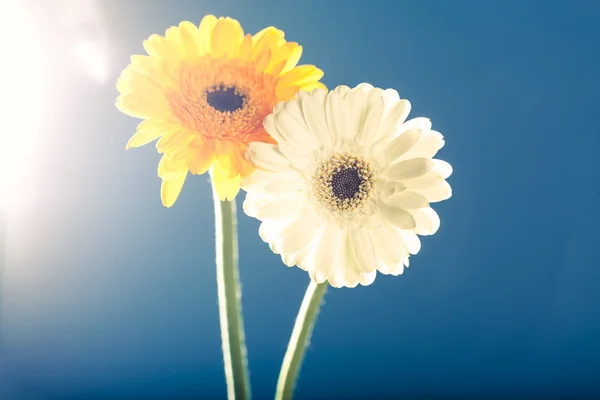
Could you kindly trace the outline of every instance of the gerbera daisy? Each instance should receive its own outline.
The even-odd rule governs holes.
[[[165,36],[152,35],[143,43],[148,56],[138,55],[131,56],[131,63],[122,73],[116,86],[120,94],[116,105],[124,113],[143,119],[126,148],[138,147],[157,139],[156,148],[163,155],[158,167],[158,175],[162,178],[161,199],[166,208],[172,206],[178,197],[188,173],[201,174],[212,168],[212,180],[220,200],[232,200],[239,191],[241,178],[251,173],[254,167],[243,155],[249,141],[275,143],[263,127],[263,120],[277,102],[288,100],[300,90],[310,91],[325,86],[317,81],[324,75],[321,70],[311,65],[296,66],[302,53],[302,46],[284,39],[284,32],[273,27],[266,28],[253,36],[245,33],[237,20],[209,15],[204,17],[198,27],[188,21],[167,29]]]
[[[288,266],[297,265],[308,272],[312,280],[321,283],[327,281],[334,287],[354,287],[358,284],[369,285],[375,280],[376,270],[384,274],[399,275],[409,263],[409,255],[420,251],[419,235],[432,235],[439,229],[440,219],[429,203],[445,200],[451,196],[451,188],[445,180],[453,170],[447,162],[432,158],[444,144],[442,134],[432,130],[429,118],[416,118],[405,122],[410,110],[410,102],[401,99],[395,90],[384,90],[362,83],[353,89],[341,85],[329,93],[321,89],[308,93],[298,93],[291,101],[278,103],[264,122],[266,130],[277,140],[277,144],[251,143],[246,154],[258,168],[241,183],[247,194],[243,207],[246,213],[261,220],[260,235]]]

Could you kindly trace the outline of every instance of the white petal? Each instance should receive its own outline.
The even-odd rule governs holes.
[[[431,122],[429,118],[422,117],[418,117],[409,120],[403,123],[399,128],[400,133],[410,129],[414,129],[415,128],[420,129],[424,132],[430,131],[432,126]]]
[[[350,240],[355,261],[358,267],[364,272],[371,272],[377,269],[377,265],[376,256],[368,229],[359,229],[352,232],[351,231]]]
[[[251,201],[251,198],[247,197],[243,204],[244,210],[247,214],[260,220],[279,219],[289,218],[301,212],[301,211],[306,204],[305,198],[301,195],[297,194],[283,197],[277,197],[267,202],[261,201]]]
[[[350,241],[349,233],[347,229],[339,229],[338,227],[335,237],[336,242],[332,243],[335,250],[331,249],[335,254],[328,276],[329,283],[334,287],[353,287],[357,286],[363,273],[358,267],[353,257]]]
[[[359,89],[354,88],[347,94],[345,99],[348,121],[347,125],[348,127],[348,137],[353,138],[360,138],[361,129],[363,124],[363,116],[366,105],[366,98]]]
[[[259,188],[253,187],[247,192],[245,200],[248,204],[248,210],[252,213],[256,208],[260,208],[265,204],[282,197],[298,196],[307,201],[307,194],[302,186],[298,187],[294,182],[293,179],[284,179],[287,178],[291,178],[291,176],[281,175],[281,180],[268,182],[264,187]]]
[[[375,271],[368,273],[364,273],[361,278],[360,283],[360,284],[364,286],[368,286],[372,284],[374,281],[376,277],[377,271]]]
[[[368,83],[363,82],[363,83],[358,84],[354,89],[363,93],[368,93],[374,89],[374,86]]]
[[[324,107],[326,98],[328,91],[322,88],[319,88],[314,90],[309,94],[312,96]]]
[[[283,220],[271,220],[263,221],[259,227],[259,235],[263,241],[270,244],[275,242],[281,238],[283,230],[286,228],[287,224],[291,223],[294,219]],[[276,253],[280,253],[277,250]]]
[[[384,157],[387,159],[388,163],[392,163],[397,160],[416,145],[421,137],[421,130],[417,128],[413,128],[403,132],[391,142],[382,155]]]
[[[265,193],[281,195],[290,194],[300,191],[304,191],[306,188],[306,182],[298,172],[293,174],[278,174],[277,179],[273,179],[265,183],[262,189]]]
[[[315,268],[310,273],[312,279],[318,283],[324,283],[328,278],[330,270],[336,258],[338,248],[335,246],[338,240],[339,230],[332,224],[326,224],[315,254]]]
[[[430,202],[437,202],[445,200],[451,197],[452,193],[452,190],[448,182],[438,176],[435,172],[431,172],[420,177],[406,182],[409,190],[422,195]],[[435,175],[429,175],[434,173]]]
[[[302,109],[301,102],[297,100],[291,100],[284,103],[282,111],[284,111],[297,121],[301,126],[303,130],[308,130],[308,127],[304,118],[303,110]]]
[[[378,270],[381,273],[385,275],[390,275],[397,276],[402,274],[404,270],[404,268],[403,263],[401,261],[391,264],[385,263],[387,264],[382,264]]]
[[[285,141],[286,139],[284,135],[279,132],[279,130],[276,125],[275,120],[275,114],[268,114],[263,121],[263,125],[265,129],[269,134],[271,136],[278,142]]]
[[[410,210],[411,215],[412,215],[416,222],[416,226],[413,230],[414,233],[421,235],[432,235],[436,233],[439,228],[440,224],[440,220],[438,215],[431,207],[424,208],[415,210]]]
[[[328,128],[325,113],[325,108],[324,104],[320,99],[321,91],[317,89],[302,99],[302,108],[305,121],[308,128],[315,136],[320,144],[328,148],[332,146],[332,138]]]
[[[281,102],[277,102],[273,108],[273,113],[275,114],[279,113],[282,109],[284,105],[287,102],[283,101],[279,101]]]
[[[284,253],[294,253],[307,244],[310,240],[314,238],[317,232],[323,224],[324,222],[322,217],[313,212],[301,214],[297,219],[286,227],[282,233],[281,250]]]
[[[387,200],[388,204],[391,204],[397,207],[409,210],[418,209],[422,208],[429,207],[429,203],[425,197],[417,193],[408,191],[405,190],[392,196],[392,197]]]
[[[443,147],[445,143],[442,136],[439,132],[430,130],[423,130],[423,134],[422,134],[420,139],[410,151],[406,152],[403,158],[405,159],[414,158],[430,158],[434,157],[437,152]]]
[[[379,184],[376,188],[377,193],[379,194],[379,198],[383,201],[387,202],[389,198],[396,194],[406,190],[406,185],[400,182],[385,180]]]
[[[326,106],[326,117],[329,131],[333,137],[335,144],[347,143],[353,139],[348,136],[348,131],[346,125],[346,120],[347,120],[345,104],[341,96],[336,92],[330,92],[327,97]]]
[[[339,94],[342,98],[342,99],[346,99],[345,98],[350,91],[351,90],[348,86],[344,85],[338,85],[333,91]]]
[[[432,160],[424,158],[416,158],[414,159],[406,160],[392,165],[385,170],[383,174],[390,179],[397,181],[401,181],[416,178],[423,175],[433,169],[434,165]]]
[[[297,253],[281,253],[281,257],[283,264],[287,266],[288,267],[292,267],[298,265],[296,257]],[[279,254],[278,253],[274,251],[275,254]]]
[[[408,230],[413,229],[416,225],[415,221],[411,214],[407,211],[405,209],[384,203],[380,203],[379,208],[383,219],[388,223],[401,229]]]
[[[290,144],[291,142],[286,141],[282,141],[278,143],[278,147],[280,151],[285,157],[289,159],[293,168],[299,170],[304,170],[308,165],[312,163],[313,157],[308,153],[304,152],[303,148],[296,145]]]
[[[283,155],[276,145],[259,142],[253,142],[248,145],[246,152],[246,157],[259,167],[262,168],[273,171],[278,172],[284,169],[288,169],[290,165],[290,161]]]
[[[374,141],[378,141],[384,137],[393,138],[392,134],[395,129],[404,122],[410,111],[411,107],[410,102],[404,99],[402,100],[396,100],[392,102],[388,101],[389,105],[387,105],[379,128],[377,134],[373,137]],[[394,91],[396,94],[397,97],[397,92]]]
[[[379,100],[384,98],[385,91],[383,89],[374,87],[371,85],[364,85],[361,90],[367,98],[367,106],[365,111],[368,112]]]
[[[372,231],[372,240],[377,258],[379,262],[377,269],[383,273],[388,274],[393,272],[401,262],[403,254],[402,253],[402,248],[401,237],[398,230],[393,229],[385,225],[384,225],[379,229]]]
[[[308,152],[314,147],[315,143],[311,134],[306,128],[303,123],[298,120],[293,110],[294,106],[299,108],[298,104],[292,101],[285,104],[282,112],[275,115],[275,124],[280,134],[284,137],[286,142],[290,145],[298,148],[299,150]]]
[[[248,192],[247,198],[252,197],[255,193],[260,195],[269,194],[283,195],[305,190],[307,184],[298,170],[291,173],[280,173],[258,169],[255,169],[250,175],[242,179],[241,183],[241,187]]]
[[[403,242],[410,254],[415,255],[420,251],[421,247],[421,243],[418,237],[415,233],[405,230],[400,230],[399,232],[402,237]]]
[[[280,178],[287,174],[282,174],[278,172],[269,171],[260,169],[255,169],[251,174],[243,178],[241,182],[243,189],[247,190],[252,187],[260,187],[264,186],[268,182]]]
[[[313,239],[306,245],[289,257],[293,260],[298,267],[305,271],[311,271],[315,269],[315,262],[316,252],[322,236],[324,230],[322,226],[316,233]]]
[[[381,95],[383,97],[387,104],[392,105],[396,103],[400,100],[400,97],[397,91],[398,90],[393,89],[389,88],[391,89],[385,89]]]
[[[342,275],[336,275],[334,274],[332,279],[330,279],[330,284],[335,287],[344,287],[353,288],[357,286],[361,282],[362,278],[365,273],[360,270],[356,265],[355,260],[350,257],[346,257],[347,266],[346,264],[343,270],[339,270],[344,274]]]
[[[385,106],[383,98],[379,97],[374,103],[368,110],[361,130],[360,137],[362,140],[368,143],[372,143],[376,140],[378,131],[382,118]]]
[[[453,170],[452,166],[447,162],[442,160],[436,159],[432,159],[434,165],[432,169],[435,172],[442,178],[445,179],[447,178],[452,174]]]
[[[300,104],[305,97],[311,94],[311,92],[301,90],[299,91],[298,91],[294,97],[295,100]]]

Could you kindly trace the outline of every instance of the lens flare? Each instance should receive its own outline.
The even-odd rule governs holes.
[[[0,63],[0,107],[3,111],[3,126],[0,130],[0,210],[7,212],[22,203],[27,195],[24,180],[33,170],[33,160],[36,149],[36,139],[42,130],[42,126],[47,90],[44,77],[44,54],[40,41],[36,36],[36,28],[20,0],[8,0],[0,16],[0,37],[13,39],[3,41],[3,53],[11,55],[9,60]],[[15,39],[15,32],[19,32],[19,36]]]

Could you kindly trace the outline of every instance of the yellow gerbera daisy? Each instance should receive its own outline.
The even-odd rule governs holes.
[[[243,156],[249,142],[275,143],[263,126],[263,121],[277,102],[290,99],[300,90],[311,91],[325,86],[319,82],[324,73],[313,65],[297,66],[303,48],[295,42],[286,42],[284,32],[269,26],[253,36],[245,33],[237,20],[209,15],[202,19],[199,27],[187,21],[168,29],[164,37],[154,34],[144,41],[144,47],[149,56],[135,55],[131,57],[131,63],[122,73],[117,83],[119,94],[116,105],[124,113],[144,120],[127,144],[127,148],[141,146],[157,139],[156,148],[163,155],[158,166],[158,175],[162,178],[161,199],[166,208],[172,206],[178,197],[188,173],[203,174],[212,167],[212,180],[220,200],[232,200],[239,191],[241,179],[254,171],[254,165]]]

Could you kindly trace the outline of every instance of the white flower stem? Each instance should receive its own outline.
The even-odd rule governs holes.
[[[306,292],[296,319],[294,327],[283,362],[278,380],[275,399],[278,400],[288,400],[292,398],[297,378],[303,359],[306,347],[308,346],[310,339],[321,304],[324,295],[328,286],[328,282],[317,284],[311,280]]]
[[[223,355],[228,397],[229,400],[245,400],[250,399],[250,392],[249,377],[240,299],[241,295],[239,284],[237,230],[235,201],[220,201],[213,188],[215,213],[216,258],[218,298]]]

